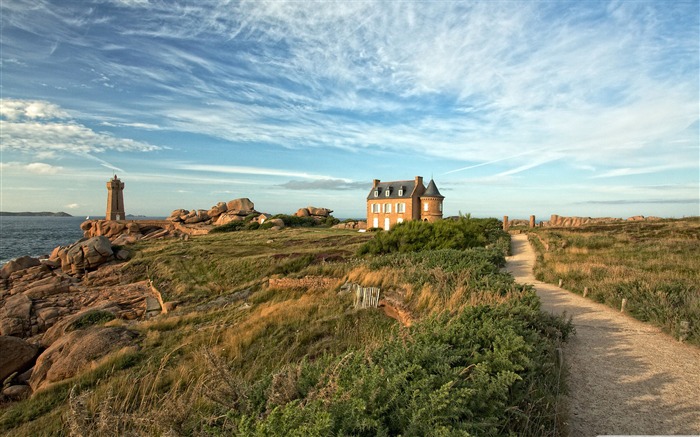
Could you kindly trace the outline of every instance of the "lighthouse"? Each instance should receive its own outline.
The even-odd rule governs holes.
[[[125,219],[125,215],[123,195],[124,183],[119,180],[115,174],[114,178],[107,182],[108,197],[107,199],[106,220],[121,220]]]

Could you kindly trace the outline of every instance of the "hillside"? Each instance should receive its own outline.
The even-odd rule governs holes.
[[[0,411],[0,431],[15,435],[119,434],[152,435],[455,435],[562,435],[559,399],[562,387],[557,348],[570,332],[568,323],[542,313],[532,288],[515,284],[511,276],[502,272],[506,234],[499,231],[500,222],[464,218],[452,224],[402,226],[380,236],[323,228],[241,231],[177,240],[144,241],[128,248],[133,257],[116,270],[120,285],[149,279],[175,310],[146,320],[94,316],[72,327],[83,337],[103,328],[122,328],[134,333],[134,342],[85,367],[77,376],[47,386],[23,402],[5,404]],[[379,308],[356,309],[355,296],[344,283],[381,287]],[[448,243],[431,250],[399,252],[392,249],[392,232],[410,245],[429,234]],[[382,243],[362,246],[377,237]],[[452,247],[461,240],[468,248]]]

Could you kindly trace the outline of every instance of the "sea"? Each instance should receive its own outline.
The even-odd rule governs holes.
[[[41,257],[50,254],[56,246],[66,246],[74,243],[83,237],[83,232],[80,228],[80,224],[85,221],[86,217],[61,217],[39,216],[0,216],[0,266],[13,259],[23,256]],[[151,219],[144,217],[134,217],[134,219]]]
[[[37,257],[50,254],[55,247],[70,245],[83,237],[83,232],[80,228],[80,224],[85,221],[85,217],[7,216],[0,216],[0,266],[8,261],[23,256]]]

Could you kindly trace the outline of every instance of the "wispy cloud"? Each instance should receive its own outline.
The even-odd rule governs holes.
[[[371,184],[364,182],[353,182],[341,179],[320,179],[311,181],[291,180],[278,186],[293,190],[336,190],[340,191],[349,190],[364,190],[370,188]]]
[[[180,170],[232,174],[243,174],[263,176],[300,177],[299,178],[319,180],[327,180],[332,179],[330,176],[314,174],[303,172],[280,169],[265,168],[259,167],[234,166],[222,165],[191,164],[182,164],[175,167]]]

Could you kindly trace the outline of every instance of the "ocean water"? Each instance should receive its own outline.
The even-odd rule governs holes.
[[[65,246],[73,243],[83,237],[83,232],[80,228],[80,224],[85,221],[85,217],[38,217],[0,216],[0,266],[10,260],[26,255],[36,257],[50,254],[53,249],[58,246]]]

